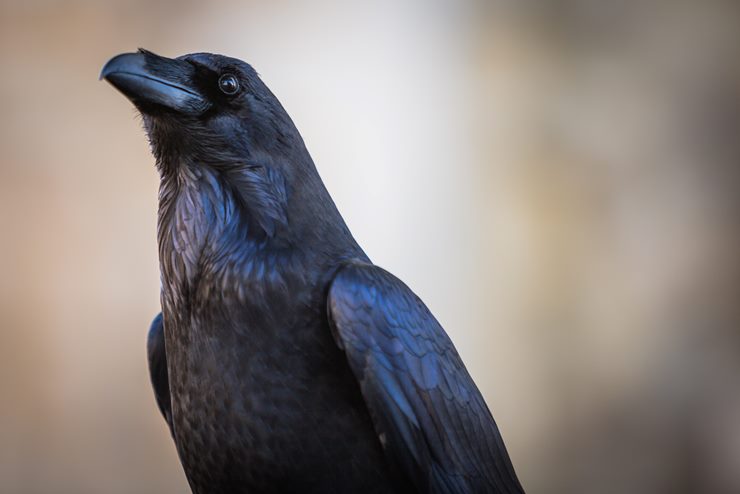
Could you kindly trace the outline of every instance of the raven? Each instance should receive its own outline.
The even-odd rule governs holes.
[[[301,137],[285,110],[251,66],[237,59],[201,52],[171,59],[141,50],[116,56],[105,65],[100,75],[132,101],[141,114],[160,176],[158,228],[162,312],[153,321],[148,338],[149,367],[157,403],[168,425],[192,491],[196,493],[523,493],[491,413],[447,334],[422,302],[403,282],[373,263],[356,243],[322,182]]]

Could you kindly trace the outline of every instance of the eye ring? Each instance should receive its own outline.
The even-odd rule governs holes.
[[[218,83],[219,89],[225,94],[231,96],[235,94],[239,91],[240,87],[238,79],[234,74],[227,73],[220,76]]]

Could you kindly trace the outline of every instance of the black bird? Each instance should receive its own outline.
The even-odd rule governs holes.
[[[188,480],[194,493],[523,493],[493,417],[445,331],[422,302],[402,281],[373,264],[356,243],[322,182],[301,137],[285,110],[250,65],[233,58],[201,52],[170,59],[142,50],[113,57],[100,75],[128,97],[141,113],[161,178],[158,228],[162,314],[156,317],[149,332],[148,351],[150,371],[157,402],[168,424]]]

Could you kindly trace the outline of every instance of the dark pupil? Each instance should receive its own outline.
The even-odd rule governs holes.
[[[237,80],[235,76],[228,74],[220,77],[219,82],[219,86],[222,91],[227,94],[231,95],[236,93],[239,89],[239,85]]]

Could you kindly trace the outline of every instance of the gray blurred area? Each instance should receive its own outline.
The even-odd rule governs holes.
[[[164,423],[156,409],[146,372],[145,333],[158,308],[159,278],[155,235],[158,179],[139,120],[128,101],[96,77],[108,57],[141,46],[170,57],[194,51],[222,52],[252,62],[292,115],[350,228],[373,260],[401,277],[423,298],[453,338],[497,419],[527,493],[683,494],[740,493],[740,3],[728,1],[629,1],[571,0],[314,2],[2,0],[0,11],[0,493],[184,493],[188,488]]]

